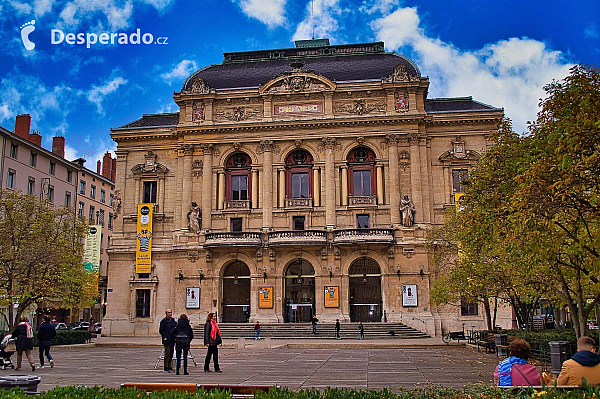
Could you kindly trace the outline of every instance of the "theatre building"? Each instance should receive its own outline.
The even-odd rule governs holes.
[[[107,309],[103,324],[104,335],[156,335],[166,307],[188,315],[196,326],[211,312],[216,312],[221,323],[238,322],[287,323],[308,322],[314,313],[321,322],[400,322],[432,335],[466,326],[485,326],[483,313],[475,306],[430,306],[430,257],[424,245],[425,233],[431,226],[442,223],[445,208],[454,207],[455,192],[460,191],[460,176],[471,168],[490,144],[489,137],[503,116],[503,110],[468,98],[428,99],[429,80],[408,57],[384,51],[384,43],[330,45],[327,40],[297,41],[295,48],[225,53],[222,63],[204,67],[188,77],[173,97],[179,111],[172,114],[144,114],[141,118],[111,131],[111,136],[118,143],[114,230],[111,238]],[[510,318],[500,315],[499,324],[510,327]]]

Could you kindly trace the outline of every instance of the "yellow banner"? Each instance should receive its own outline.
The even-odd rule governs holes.
[[[84,267],[87,273],[94,273],[98,275],[100,270],[100,258],[101,238],[102,238],[100,225],[93,225],[89,227],[85,239],[83,259]]]
[[[153,204],[138,204],[137,226],[136,245],[136,273],[151,273],[151,252],[152,236]]]
[[[461,210],[462,204],[462,200],[464,196],[464,193],[460,192],[456,192],[455,194],[454,192],[455,205],[457,209],[457,210]]]
[[[337,286],[326,286],[324,289],[324,306],[327,308],[333,308],[338,307],[340,306],[339,301],[339,287]]]
[[[262,286],[264,287],[259,287],[259,308],[273,308],[273,287],[271,286]]]

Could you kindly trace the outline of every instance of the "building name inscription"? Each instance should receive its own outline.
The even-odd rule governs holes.
[[[304,104],[282,105],[276,105],[274,110],[274,114],[278,115],[279,114],[318,113],[323,113],[323,107],[321,103],[314,103],[312,104]]]

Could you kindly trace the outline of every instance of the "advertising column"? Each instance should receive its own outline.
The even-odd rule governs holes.
[[[136,273],[151,273],[151,255],[152,233],[152,218],[153,220],[152,210],[153,204],[138,204],[137,228],[136,259]]]

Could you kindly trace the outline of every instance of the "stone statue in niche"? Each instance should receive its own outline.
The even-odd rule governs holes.
[[[400,204],[400,210],[402,214],[402,222],[403,226],[408,227],[412,227],[414,222],[414,215],[416,211],[414,205],[410,199],[408,195],[404,195],[404,196]]]
[[[192,202],[190,211],[188,213],[188,226],[190,230],[196,234],[200,233],[201,225],[201,209],[196,202]]]

